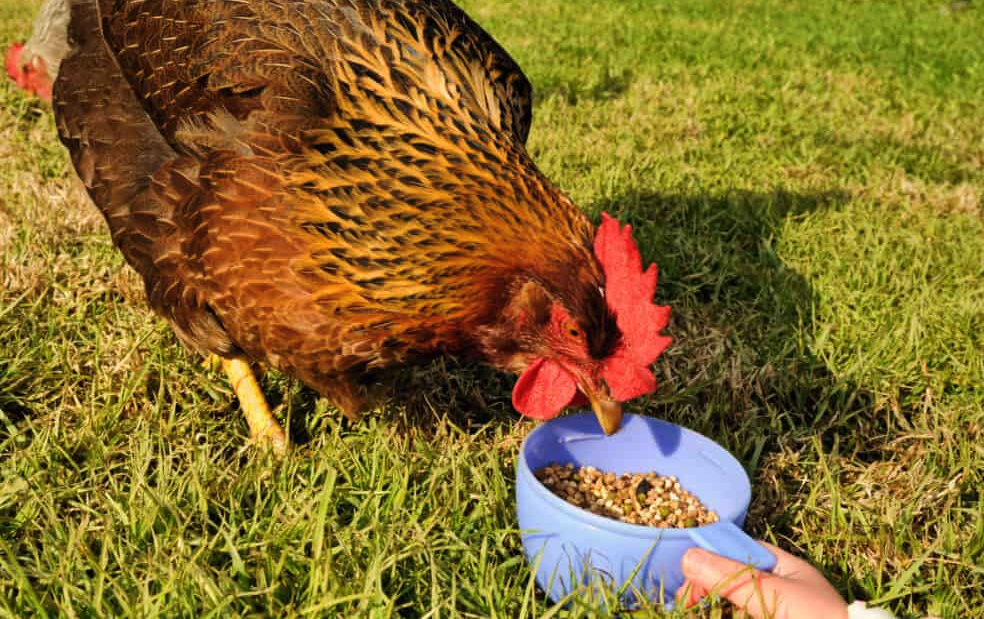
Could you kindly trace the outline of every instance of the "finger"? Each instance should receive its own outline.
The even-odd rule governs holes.
[[[749,612],[754,617],[771,616],[776,607],[776,592],[775,585],[784,582],[780,578],[699,548],[687,550],[682,563],[684,576],[690,581],[712,593],[716,593]]]
[[[685,553],[682,562],[682,570],[686,579],[704,588],[709,589],[718,585],[724,580],[732,580],[738,576],[742,576],[746,580],[753,573],[758,571],[747,565],[710,552],[701,548],[692,548]]]

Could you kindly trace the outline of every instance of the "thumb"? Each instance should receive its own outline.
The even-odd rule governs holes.
[[[770,574],[762,572],[750,566],[712,553],[700,548],[692,548],[683,556],[682,569],[684,576],[698,587],[727,599],[756,617],[763,616],[764,607],[770,607],[774,610],[775,603],[773,587],[776,577]]]

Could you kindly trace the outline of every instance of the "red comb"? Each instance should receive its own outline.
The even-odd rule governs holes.
[[[20,57],[24,44],[22,43],[13,43],[7,50],[5,54],[5,66],[8,77],[17,83],[19,87],[23,88],[26,84],[20,82],[24,79],[24,73],[20,61]]]
[[[606,213],[602,213],[602,223],[596,236],[594,247],[595,254],[604,271],[606,282],[605,293],[608,306],[613,312],[622,335],[622,343],[619,349],[605,361],[604,376],[614,399],[624,401],[652,392],[656,387],[656,380],[649,367],[672,341],[670,337],[659,335],[669,322],[670,306],[657,306],[653,302],[657,281],[657,269],[655,263],[643,272],[640,251],[631,236],[631,225],[623,227]]]

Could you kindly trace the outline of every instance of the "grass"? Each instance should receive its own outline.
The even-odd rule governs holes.
[[[984,227],[980,210],[984,185],[984,12],[977,3],[941,11],[942,0],[842,1],[467,0],[464,7],[519,59],[538,91],[530,149],[540,166],[594,216],[605,209],[634,225],[645,256],[661,266],[659,301],[674,306],[673,346],[657,365],[661,389],[632,408],[692,427],[727,445],[752,473],[754,493],[749,530],[813,561],[846,597],[887,605],[901,617],[984,617],[984,512],[980,500],[984,459]],[[85,201],[55,134],[49,110],[3,83],[0,94],[0,616],[254,616],[563,617],[601,614],[586,607],[554,608],[536,588],[521,553],[512,497],[515,455],[529,423],[517,419],[508,402],[512,379],[448,359],[401,378],[409,395],[352,427],[300,385],[269,372],[264,390],[288,420],[299,449],[281,463],[244,447],[248,432],[223,378],[206,370],[146,308],[140,283],[112,246],[98,212]],[[0,7],[0,42],[26,37],[35,5],[7,0]],[[726,617],[730,610],[715,603],[693,616]]]

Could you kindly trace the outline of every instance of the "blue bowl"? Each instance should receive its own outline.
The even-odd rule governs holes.
[[[776,557],[741,530],[751,498],[750,480],[740,463],[722,447],[703,435],[661,420],[630,414],[624,416],[621,430],[612,436],[605,436],[592,412],[573,414],[547,422],[532,431],[522,445],[517,466],[517,512],[526,556],[536,571],[537,581],[555,603],[581,586],[603,584],[616,590],[631,582],[624,590],[622,604],[633,605],[635,591],[658,603],[671,604],[677,589],[684,583],[680,561],[687,549],[698,546],[767,571],[773,569]],[[534,477],[533,471],[555,462],[580,466],[589,465],[615,474],[655,471],[664,476],[675,475],[683,486],[719,515],[720,522],[695,528],[667,529],[624,523],[577,508],[552,493]]]

